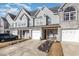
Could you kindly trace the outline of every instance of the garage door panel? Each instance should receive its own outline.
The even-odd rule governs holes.
[[[67,41],[78,42],[79,40],[79,35],[78,37],[79,33],[79,30],[62,30],[62,41]]]
[[[32,33],[32,39],[40,39],[41,35],[41,31],[39,30],[33,30]]]

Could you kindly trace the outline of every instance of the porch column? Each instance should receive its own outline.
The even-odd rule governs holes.
[[[60,41],[61,41],[61,30],[62,29],[58,28],[58,35],[57,39]]]
[[[18,36],[20,40],[20,30],[18,28]]]
[[[24,38],[23,31],[24,30],[20,30],[22,31],[22,40]]]
[[[40,38],[42,41],[43,37],[43,31],[44,30],[40,29],[41,31],[41,36]]]
[[[17,31],[18,35],[18,39],[19,37],[19,30],[17,28],[18,33]]]
[[[45,39],[44,36],[45,36],[43,31],[45,30],[43,28],[42,31],[42,39],[44,40]]]
[[[29,29],[29,38],[32,38],[32,29]]]
[[[46,29],[46,38],[47,40],[47,35],[48,29]]]

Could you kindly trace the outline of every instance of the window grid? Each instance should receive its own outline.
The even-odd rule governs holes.
[[[64,12],[64,21],[68,21],[66,20],[70,21],[76,19],[77,21],[77,12],[76,11],[73,11],[69,12]]]

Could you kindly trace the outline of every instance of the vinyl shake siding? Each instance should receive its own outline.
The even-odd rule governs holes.
[[[45,25],[49,24],[47,25],[54,24],[59,24],[59,16],[55,14],[50,10],[46,7],[44,7],[38,12],[37,13],[35,20],[35,26],[40,26]]]

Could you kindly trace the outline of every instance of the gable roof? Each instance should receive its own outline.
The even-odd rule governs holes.
[[[30,15],[32,16],[36,15],[34,14],[39,10],[32,10],[34,11],[30,11]]]
[[[2,18],[4,22],[9,22],[5,19],[7,18],[1,17],[1,20]]]
[[[65,4],[62,4],[58,10],[59,12],[60,10],[61,9],[68,3],[63,3]]]
[[[36,16],[41,10],[38,9],[34,15],[35,18]]]
[[[9,22],[5,19],[7,18],[1,17],[1,20],[2,18],[4,22]]]
[[[49,8],[47,8],[53,12],[53,13],[57,15],[58,11],[58,10],[60,6],[56,6],[58,7]],[[36,10],[36,11],[32,16],[36,17],[37,14],[47,6],[45,6],[40,9]]]
[[[9,27],[9,24],[7,20],[5,19],[7,18],[1,17],[2,20],[3,18],[4,23],[4,27],[5,29]]]
[[[39,12],[45,8],[45,6],[40,9],[38,9],[34,15],[35,18],[39,13]]]
[[[2,17],[1,17],[5,22],[6,20],[6,18]]]
[[[21,10],[23,9],[25,11],[30,15],[31,15],[29,11],[23,7]]]
[[[23,7],[19,12],[14,19],[15,21],[23,9],[28,15],[32,16],[31,15],[29,11],[28,11]]]
[[[10,13],[8,13],[13,20],[15,20],[13,19],[17,16]]]
[[[20,12],[16,14],[18,15],[10,14],[12,13],[7,13],[7,15],[8,15],[13,19],[11,20],[16,20],[16,19],[19,15],[22,10],[23,10],[29,14],[29,16],[31,16],[35,17],[39,12],[45,8],[45,6],[40,9],[32,11],[27,11],[24,7],[19,11]],[[57,13],[59,8],[59,7],[55,8],[47,8],[50,10],[54,13]]]
[[[58,10],[60,6],[56,6],[58,7],[49,8],[49,10],[50,10],[54,13],[58,13]]]

